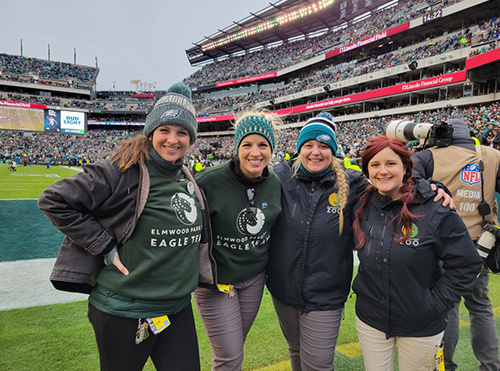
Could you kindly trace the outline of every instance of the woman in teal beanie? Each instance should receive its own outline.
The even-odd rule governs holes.
[[[229,162],[205,169],[196,175],[196,180],[207,196],[210,212],[213,235],[213,252],[217,265],[217,287],[199,287],[194,294],[195,302],[211,344],[213,354],[212,370],[241,370],[243,359],[244,342],[260,306],[265,280],[265,269],[268,262],[268,250],[271,228],[281,210],[280,197],[280,183],[275,174],[268,167],[275,145],[274,128],[277,118],[261,113],[249,112],[241,115],[236,122],[235,131],[235,147],[238,154]]]
[[[182,166],[184,154],[196,139],[197,122],[189,88],[177,83],[156,104],[147,117],[143,135],[139,135],[123,143],[110,161],[102,161],[85,165],[84,172],[55,183],[45,190],[38,201],[39,207],[65,236],[51,279],[55,287],[62,290],[90,293],[88,317],[94,329],[100,360],[101,370],[131,371],[142,370],[148,358],[151,358],[157,370],[185,370],[198,371],[200,367],[197,338],[191,303],[191,294],[199,284],[200,273],[211,269],[209,264],[202,264],[210,254],[201,232],[208,229],[208,213],[205,205],[206,201],[187,168]],[[214,282],[208,274],[207,282]]]

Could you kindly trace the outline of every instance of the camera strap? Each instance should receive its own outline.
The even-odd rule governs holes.
[[[481,185],[481,201],[479,205],[478,206],[478,211],[482,218],[483,226],[485,223],[485,216],[490,214],[491,213],[491,209],[489,204],[485,201],[484,196],[484,183],[483,179],[484,171],[484,164],[482,158],[482,154],[481,145],[475,145],[475,149],[478,157],[479,162],[478,164],[480,173]]]

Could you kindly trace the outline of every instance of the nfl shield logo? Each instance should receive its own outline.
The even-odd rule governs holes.
[[[478,165],[474,163],[470,163],[470,164],[464,167],[461,172],[461,181],[470,185],[476,184],[480,183],[481,179],[481,176]]]

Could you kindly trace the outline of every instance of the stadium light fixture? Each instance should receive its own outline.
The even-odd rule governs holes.
[[[323,10],[327,7],[335,3],[335,0],[320,0],[306,7],[295,10],[283,15],[258,24],[258,25],[248,28],[242,30],[233,34],[218,39],[201,46],[203,52],[214,49],[256,34],[287,23],[313,14]]]

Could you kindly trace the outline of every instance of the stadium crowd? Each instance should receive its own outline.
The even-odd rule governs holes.
[[[135,129],[108,129],[89,130],[85,136],[77,136],[66,134],[54,134],[30,132],[6,131],[0,131],[0,157],[5,161],[25,154],[36,163],[47,157],[52,158],[54,162],[61,162],[69,156],[79,156],[90,162],[111,158],[111,154],[116,150],[120,142],[133,136],[137,131],[142,131],[142,126]],[[499,134],[500,122],[500,102],[495,102],[488,105],[473,106],[466,108],[453,107],[435,111],[421,112],[413,115],[399,116],[384,116],[376,118],[338,123],[339,128],[337,141],[343,155],[353,158],[358,158],[369,138],[382,132],[386,124],[392,120],[403,119],[420,122],[438,123],[452,118],[466,120],[472,135],[476,136],[483,144],[488,145],[492,143],[493,138]],[[224,136],[200,136],[190,149],[188,155],[189,159],[204,162],[229,160],[234,154],[234,135]],[[285,123],[277,132],[276,147],[276,160],[283,159],[287,153],[291,155],[295,153],[295,148],[300,128],[287,128]]]
[[[328,32],[323,35],[293,42],[285,43],[276,47],[264,49],[241,56],[232,57],[208,64],[190,76],[183,81],[191,87],[208,85],[217,82],[238,78],[272,72],[295,65],[313,57],[318,53],[322,54],[376,34],[388,29],[426,14],[432,8],[432,4],[425,0],[421,1],[399,1],[397,9],[387,8],[375,13],[361,22],[353,23],[344,28]],[[444,7],[452,5],[461,1],[444,1],[439,7]]]
[[[369,57],[320,69],[314,69],[285,85],[239,95],[234,95],[194,100],[198,117],[218,115],[225,115],[245,110],[256,103],[314,88],[363,75],[441,54],[470,46],[481,45],[481,47],[471,51],[471,57],[499,47],[498,40],[500,21],[496,16],[490,20],[479,24],[473,27],[467,27],[442,37],[435,41],[425,42],[414,47],[377,56]],[[450,68],[443,73],[450,73],[458,71],[458,68]],[[425,74],[422,78],[433,77]]]
[[[80,88],[89,89],[89,86],[94,82],[98,72],[97,68],[56,61],[51,61],[43,60],[21,56],[11,55],[0,53],[0,78],[12,81],[26,82],[44,84],[50,85],[55,84],[60,86],[70,86],[76,88]],[[63,85],[59,82],[65,82]]]
[[[264,102],[280,97],[363,75],[470,46],[475,47],[471,52],[472,56],[497,48],[500,24],[498,17],[494,17],[489,20],[454,31],[440,38],[411,46],[407,45],[387,54],[360,59],[311,70],[283,85],[224,96],[200,97],[194,101],[198,117],[233,114],[244,110],[259,102]],[[361,26],[357,23],[333,33],[338,36],[333,41],[331,33],[273,48],[269,56],[261,56],[264,50],[251,53],[244,57],[260,61],[271,70],[282,69],[289,57],[286,52],[275,52],[302,42],[310,46],[310,50],[320,50],[323,54],[326,50],[323,46],[333,42],[347,44],[373,34],[378,28],[370,28],[372,23],[379,26],[384,23],[388,28],[396,22],[414,18],[422,14],[422,9],[429,10],[427,2],[414,3],[409,2],[398,12],[383,11],[370,18],[370,22]],[[75,65],[59,62],[44,61],[0,53],[0,79],[51,84],[61,84],[66,87],[69,79],[73,79],[73,88],[78,81],[89,83],[96,72],[95,68]],[[105,110],[110,111],[135,111],[146,112],[154,103],[154,98],[140,99],[129,96],[124,97],[128,92],[108,92],[106,98],[97,98],[90,100],[37,96],[26,94],[12,94],[0,93],[0,100],[46,105],[58,107],[83,109],[91,111]],[[247,63],[247,70],[241,70],[242,62],[236,57],[210,63],[185,80],[190,87],[200,85],[198,75],[209,74],[216,81],[225,80],[224,71],[234,71],[233,64],[241,69],[230,78],[258,74],[252,68],[260,68],[254,63]],[[305,59],[312,58],[315,53],[307,53],[300,49]],[[453,67],[442,73],[456,72],[459,68]],[[33,67],[38,75],[28,71]],[[62,81],[43,80],[48,78]],[[205,80],[201,85],[211,83]],[[163,92],[155,92],[156,97]],[[424,78],[433,76],[424,74]]]

